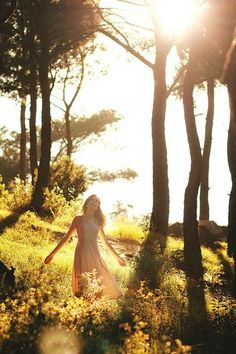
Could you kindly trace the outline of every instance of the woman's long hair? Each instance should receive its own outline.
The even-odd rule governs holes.
[[[101,209],[100,202],[100,201],[96,194],[92,194],[86,199],[82,207],[82,210],[84,214],[86,211],[87,205],[90,199],[94,197],[96,197],[99,201],[99,205],[94,214],[94,216],[96,220],[97,221],[99,226],[103,227],[105,224],[106,219]]]

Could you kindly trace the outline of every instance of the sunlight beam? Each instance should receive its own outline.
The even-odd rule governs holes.
[[[180,36],[184,34],[189,28],[193,22],[195,16],[197,11],[196,0],[158,0],[154,9],[155,15],[160,22],[160,25],[164,33],[168,35],[175,36]]]

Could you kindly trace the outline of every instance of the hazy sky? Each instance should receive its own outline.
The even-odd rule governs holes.
[[[115,129],[109,130],[98,142],[82,147],[76,155],[76,161],[91,167],[114,170],[124,168],[132,168],[138,172],[139,176],[133,183],[119,180],[112,183],[97,183],[88,190],[84,196],[94,192],[100,195],[106,213],[112,212],[113,204],[120,199],[126,204],[133,205],[133,214],[151,213],[152,201],[152,181],[151,118],[153,94],[153,80],[151,70],[143,64],[127,55],[123,49],[114,44],[108,39],[102,38],[103,43],[109,50],[99,52],[96,57],[91,57],[90,62],[96,75],[85,82],[80,94],[73,108],[73,113],[83,115],[90,115],[102,109],[114,109],[125,117]],[[209,192],[210,210],[210,218],[220,224],[227,224],[228,195],[231,187],[230,177],[227,162],[227,135],[229,116],[227,93],[225,87],[216,89],[214,126],[213,130],[212,153],[210,161],[210,188]],[[169,180],[170,192],[170,222],[182,221],[184,190],[187,184],[190,165],[190,161],[184,122],[182,102],[170,96],[168,103],[166,122],[166,133],[168,149]],[[5,125],[10,129],[19,129],[19,105],[15,102],[0,97],[1,117],[1,126]],[[197,107],[196,111],[199,134],[203,143],[206,110],[206,92],[199,92],[195,94]],[[61,111],[52,107],[52,118],[62,117]],[[107,71],[107,75],[101,74],[104,67]],[[169,65],[173,64],[173,56],[169,61]],[[59,96],[61,92],[54,92],[54,95]],[[54,102],[58,102],[53,98]]]

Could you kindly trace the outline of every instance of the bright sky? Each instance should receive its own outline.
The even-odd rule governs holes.
[[[108,131],[98,142],[81,148],[76,155],[76,160],[80,163],[92,167],[108,170],[114,170],[124,168],[132,168],[138,172],[139,176],[134,182],[118,180],[112,183],[96,183],[85,193],[85,197],[91,193],[96,193],[100,196],[105,212],[109,213],[113,210],[113,205],[118,199],[134,207],[129,211],[135,214],[143,214],[151,212],[152,202],[152,181],[151,118],[153,94],[153,82],[151,70],[141,63],[126,56],[125,51],[114,44],[108,39],[102,39],[109,50],[100,52],[96,58],[92,59],[95,71],[104,65],[107,69],[107,75],[97,74],[95,78],[85,82],[79,97],[73,108],[74,113],[84,115],[90,115],[102,109],[114,109],[125,117],[115,130]],[[212,153],[210,163],[210,188],[209,192],[210,210],[210,219],[215,221],[219,224],[227,224],[228,196],[231,186],[230,177],[227,164],[227,135],[229,116],[228,101],[226,89],[222,87],[216,90],[214,127],[212,145]],[[184,122],[182,102],[171,97],[169,97],[166,121],[166,129],[168,152],[170,199],[170,222],[183,221],[183,205],[184,191],[187,183],[190,166],[190,161]],[[14,102],[1,97],[0,102],[2,115],[1,120],[2,124],[12,129],[19,127],[19,106]],[[196,92],[198,129],[202,142],[205,121],[207,97],[205,92]],[[61,116],[61,112],[53,107],[53,118]],[[98,59],[101,64],[96,64]]]

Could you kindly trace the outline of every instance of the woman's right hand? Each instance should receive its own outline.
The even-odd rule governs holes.
[[[53,254],[52,256],[51,254],[47,256],[44,261],[45,264],[49,264],[52,260],[53,258]]]

